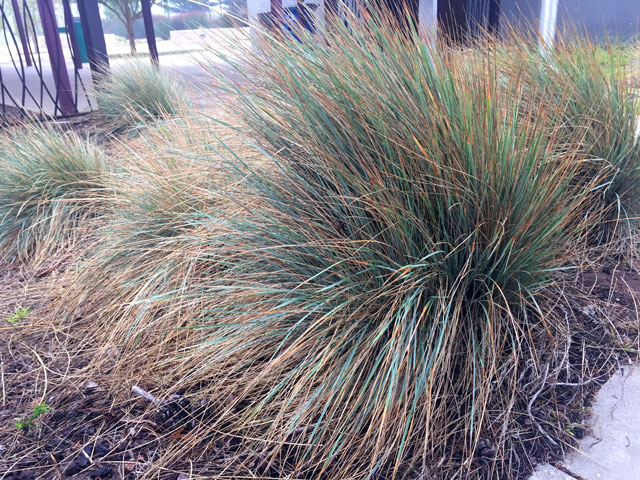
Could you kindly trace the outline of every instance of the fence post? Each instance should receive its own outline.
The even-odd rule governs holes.
[[[52,0],[37,0],[38,7],[41,19],[42,25],[55,84],[57,101],[54,111],[55,116],[55,109],[59,109],[63,115],[72,115],[78,112],[73,99],[72,92],[62,48],[58,27],[53,6]]]
[[[257,37],[258,31],[267,26],[268,25],[263,25],[261,20],[267,18],[270,14],[271,9],[270,0],[247,0],[247,5],[248,23],[249,23],[252,40],[255,41]]]
[[[499,24],[501,9],[500,0],[489,0],[489,11],[488,24],[487,29],[490,34],[494,35],[499,33]]]
[[[283,0],[270,0],[272,22],[271,27],[273,30],[273,32],[279,32],[283,29],[284,13]]]
[[[159,66],[159,60],[154,29],[153,25],[153,21],[151,11],[150,0],[140,0],[146,37],[149,49],[149,51],[152,63]]]
[[[91,72],[101,75],[109,72],[109,62],[99,9],[97,0],[78,0],[78,8],[85,40]],[[94,75],[94,83],[98,80]]]
[[[437,14],[438,10],[437,5],[437,0],[419,0],[418,9],[418,14],[417,27],[420,38],[425,42],[434,47],[437,37]]]
[[[22,17],[17,0],[12,0],[12,5],[17,25],[18,32],[22,46],[27,66],[32,66],[31,55],[30,57],[28,43],[26,37],[23,20],[22,21]]]
[[[552,47],[555,35],[557,18],[558,4],[558,0],[542,0],[541,5],[539,29],[540,38],[539,47],[541,51],[545,52]]]
[[[72,58],[74,65],[76,69],[83,69],[81,56],[77,38],[73,23],[73,18],[69,2],[69,0],[62,0],[64,15],[65,23],[69,37],[70,42],[72,51]]]

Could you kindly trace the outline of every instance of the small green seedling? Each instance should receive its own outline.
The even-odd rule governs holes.
[[[53,409],[45,404],[47,403],[39,403],[33,407],[32,413],[27,417],[20,419],[16,424],[16,428],[23,430],[27,430],[32,428],[36,428],[35,420],[41,415]]]
[[[22,308],[16,307],[14,314],[10,316],[5,318],[6,321],[15,327],[22,320],[23,320],[27,317],[31,307]]]

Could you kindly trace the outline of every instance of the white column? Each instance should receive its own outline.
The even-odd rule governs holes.
[[[437,29],[437,0],[419,0],[418,21],[418,31],[421,39],[428,43],[434,43],[436,39]]]
[[[556,28],[558,5],[559,0],[542,0],[541,4],[540,23],[540,31],[541,43],[540,47],[544,50],[552,47],[553,41],[555,36]]]

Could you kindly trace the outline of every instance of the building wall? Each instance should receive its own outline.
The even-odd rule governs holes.
[[[573,33],[577,30],[586,30],[591,37],[602,39],[605,35],[612,39],[621,40],[628,40],[640,34],[640,0],[560,0],[558,14],[558,31],[564,34]]]
[[[557,23],[558,31],[565,35],[585,32],[593,38],[603,38],[606,34],[610,39],[627,40],[640,36],[640,0],[559,0]],[[505,33],[510,25],[521,30],[535,31],[538,27],[542,0],[501,0],[502,11],[500,31]]]
[[[501,0],[500,5],[501,9],[500,22],[500,33],[506,33],[512,28],[519,32],[537,32],[539,25],[539,19],[541,8],[541,0]]]

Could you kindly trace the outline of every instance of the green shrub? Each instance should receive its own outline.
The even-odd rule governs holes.
[[[67,240],[73,239],[78,222],[88,214],[95,211],[96,199],[104,197],[105,175],[108,169],[102,152],[93,145],[83,140],[73,133],[66,133],[53,126],[32,124],[19,127],[4,133],[0,141],[0,254],[6,258],[26,258],[38,251],[44,253],[63,246]]]
[[[496,447],[488,470],[507,472],[519,461],[511,452],[525,438],[539,438],[537,428],[525,429],[517,418],[527,415],[519,390],[523,366],[537,362],[545,345],[564,341],[564,322],[544,307],[551,272],[563,265],[568,246],[579,236],[577,219],[585,192],[573,186],[578,163],[570,149],[558,153],[554,118],[562,113],[524,100],[532,93],[516,74],[505,79],[498,74],[498,62],[489,52],[473,75],[447,67],[445,59],[412,36],[403,36],[400,27],[366,18],[331,23],[324,43],[300,30],[296,39],[261,37],[258,49],[244,51],[234,71],[243,82],[228,83],[231,108],[244,119],[238,135],[272,158],[271,169],[234,162],[248,189],[233,199],[244,213],[231,221],[230,233],[212,232],[202,250],[211,263],[210,277],[196,295],[204,307],[198,329],[203,339],[179,359],[188,377],[215,379],[205,395],[221,407],[210,430],[233,434],[239,452],[252,452],[267,475],[318,478],[400,478],[421,472],[439,478],[480,477],[483,466],[473,461],[482,437]],[[520,433],[517,440],[509,433],[513,427]]]
[[[178,115],[188,103],[188,99],[182,83],[176,78],[152,65],[148,60],[132,60],[121,66],[112,68],[112,73],[103,77],[94,91],[98,106],[98,111],[114,131],[119,131],[130,129],[145,123],[172,116]]]

